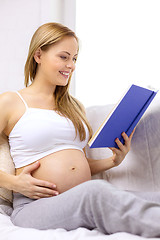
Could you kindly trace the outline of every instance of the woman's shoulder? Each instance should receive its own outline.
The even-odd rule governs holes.
[[[16,97],[16,93],[11,91],[6,91],[8,92],[1,93],[0,96],[0,105],[3,106],[1,105],[5,106],[9,106],[14,104],[17,98]]]
[[[5,129],[11,116],[14,109],[15,104],[16,100],[15,93],[13,92],[5,92],[0,94],[0,134]]]
[[[6,91],[8,92],[1,93],[0,96],[0,113],[4,112],[2,113],[5,114],[5,113],[8,114],[12,113],[15,108],[17,105],[18,101],[18,97],[16,93],[17,92],[10,91]]]

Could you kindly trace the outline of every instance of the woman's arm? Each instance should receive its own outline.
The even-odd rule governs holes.
[[[14,181],[14,177],[16,176],[7,173],[3,171],[0,170],[0,186],[1,188],[5,188],[11,190],[13,190],[12,187]]]
[[[57,195],[56,192],[56,186],[52,183],[34,178],[32,177],[31,172],[35,170],[40,166],[40,163],[37,161],[38,162],[34,163],[29,166],[25,167],[21,174],[17,175],[17,176],[6,173],[2,171],[0,171],[0,187],[1,187],[18,192],[30,198],[37,199],[44,197],[49,197]]]
[[[112,150],[113,154],[113,156],[109,157],[110,158],[98,160],[90,159],[87,158],[91,170],[91,174],[93,175],[107,170],[114,167],[118,166],[124,159],[127,153],[129,152],[132,138],[135,131],[135,128],[129,137],[128,137],[123,131],[122,136],[125,142],[124,145],[122,144],[118,138],[115,141],[117,144],[119,148],[109,148]]]

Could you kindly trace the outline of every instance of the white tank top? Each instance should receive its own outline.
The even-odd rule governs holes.
[[[22,167],[32,163],[50,154],[61,150],[68,149],[77,149],[83,151],[83,149],[86,145],[89,138],[89,134],[87,126],[84,124],[85,129],[86,133],[86,138],[84,141],[80,141],[79,134],[76,135],[75,129],[73,124],[71,120],[63,116],[59,115],[56,111],[52,110],[43,109],[37,108],[29,108],[19,92],[16,92],[19,96],[25,105],[26,109],[25,113],[22,116],[15,125],[9,135],[9,142],[11,155],[16,168]]]

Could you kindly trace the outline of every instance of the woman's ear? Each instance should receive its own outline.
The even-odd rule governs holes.
[[[35,61],[39,64],[41,61],[41,56],[42,52],[41,48],[38,48],[35,53],[34,56]]]

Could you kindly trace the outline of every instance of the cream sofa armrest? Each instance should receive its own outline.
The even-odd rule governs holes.
[[[0,137],[0,170],[1,170],[10,174],[15,174],[15,169],[14,164],[12,158],[10,154],[9,148],[8,139],[6,136],[1,134]],[[5,188],[0,188],[0,198],[9,202],[12,203],[12,192],[11,190],[3,189]]]

